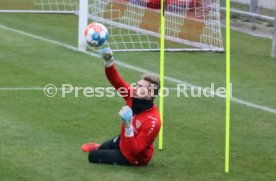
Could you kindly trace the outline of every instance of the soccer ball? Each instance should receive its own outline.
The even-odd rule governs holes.
[[[108,32],[107,28],[102,24],[100,23],[90,23],[86,28],[84,33],[86,42],[90,45],[94,47],[98,47],[103,45],[106,41],[107,40],[109,35]]]

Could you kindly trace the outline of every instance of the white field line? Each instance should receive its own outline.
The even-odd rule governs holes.
[[[44,91],[45,87],[0,87],[0,91],[36,91],[36,90],[40,91]],[[172,91],[176,91],[179,89],[176,87],[167,87],[168,90]],[[67,90],[71,90],[69,89],[57,88],[58,91]],[[188,90],[190,90],[190,88],[185,89]],[[86,86],[81,86],[84,87]],[[88,85],[87,87],[89,87]]]
[[[0,91],[34,91],[36,90],[40,91],[45,89],[42,87],[0,87]]]
[[[0,28],[9,31],[13,32],[30,37],[36,39],[60,46],[71,50],[89,55],[95,57],[99,58],[101,57],[97,54],[85,51],[82,51],[77,48],[70,45],[66,44],[53,40],[39,36],[26,32],[16,29],[11,28],[0,24]],[[260,105],[234,97],[232,95],[231,101],[252,108],[260,110],[274,114],[276,114],[276,109],[271,108],[267,106]],[[134,71],[142,73],[152,73],[158,75],[160,75],[145,69],[140,68],[121,62],[116,60],[115,62],[116,64]],[[178,79],[171,77],[165,76],[165,80],[168,81],[178,84],[185,84],[190,87],[203,89],[202,87],[186,82],[188,81]],[[216,94],[214,95],[221,98],[225,98],[225,96],[224,96]]]
[[[0,91],[44,91],[45,87],[0,87]],[[65,90],[66,90],[68,89],[57,88],[58,91]]]
[[[0,87],[0,91],[44,91],[45,89],[45,87]],[[170,91],[176,91],[179,89],[175,87],[168,87],[166,88]],[[66,90],[70,90],[71,89],[65,88],[57,88],[58,91]],[[189,87],[184,90],[190,90],[190,87]],[[84,87],[92,87],[90,86],[81,86]],[[73,87],[73,91],[75,89],[77,89]]]

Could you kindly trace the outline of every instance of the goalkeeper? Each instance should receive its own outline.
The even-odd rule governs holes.
[[[147,74],[143,75],[142,79],[138,81],[136,87],[133,87],[122,79],[116,69],[113,62],[113,54],[111,48],[105,48],[100,52],[104,60],[105,70],[105,74],[110,82],[121,95],[124,99],[126,103],[119,112],[119,115],[122,121],[121,131],[119,135],[112,139],[107,141],[100,145],[96,143],[86,143],[80,148],[85,152],[89,152],[88,160],[93,163],[113,164],[139,166],[146,165],[151,160],[154,149],[154,141],[159,132],[160,126],[160,116],[157,107],[153,104],[154,98],[158,95],[159,87],[159,78],[151,74]]]

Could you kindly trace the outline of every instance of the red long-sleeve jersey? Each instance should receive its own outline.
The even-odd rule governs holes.
[[[125,158],[133,165],[139,166],[141,165],[145,165],[151,160],[153,153],[154,149],[154,145],[153,143],[160,130],[160,116],[157,107],[154,105],[153,107],[146,110],[136,115],[134,115],[132,123],[134,130],[134,136],[130,137],[125,137],[125,128],[123,123],[121,127],[120,140],[120,149]],[[130,107],[132,106],[132,100],[131,95],[133,95],[134,88],[130,86],[130,84],[126,82],[121,78],[114,65],[105,68],[105,72],[108,79],[117,91],[119,91],[125,100],[127,105]],[[120,88],[128,89],[128,92],[120,92]]]

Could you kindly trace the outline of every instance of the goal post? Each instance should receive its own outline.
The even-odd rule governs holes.
[[[275,10],[274,25],[274,27],[272,39],[272,44],[271,57],[274,58],[275,58],[276,54],[276,8]]]
[[[87,28],[88,22],[88,0],[80,0],[79,3],[79,14],[78,31],[78,49],[82,51],[85,51],[86,49],[85,44],[86,46],[85,40],[84,33],[86,26]]]

